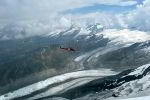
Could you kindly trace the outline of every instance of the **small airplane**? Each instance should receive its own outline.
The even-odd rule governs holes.
[[[62,49],[68,51],[76,51],[76,50],[70,47],[66,48],[62,48],[60,45],[60,49]]]

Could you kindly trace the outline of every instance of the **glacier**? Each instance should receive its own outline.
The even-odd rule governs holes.
[[[69,56],[71,55],[71,63],[68,63],[65,71],[60,73],[59,75],[55,75],[48,78],[40,81],[3,94],[0,96],[0,100],[21,99],[33,100],[36,99],[49,99],[49,98],[58,100],[62,99],[83,100],[92,100],[96,99],[101,100],[113,100],[121,99],[132,98],[140,96],[149,96],[148,91],[150,86],[149,82],[150,76],[149,74],[150,64],[149,65],[150,57],[149,59],[150,54],[149,50],[150,46],[150,34],[147,32],[142,32],[137,30],[123,29],[103,29],[99,31],[95,28],[91,28],[90,30],[86,27],[72,26],[66,29],[61,28],[47,34],[43,34],[40,36],[44,41],[49,42],[48,45],[55,43],[58,45],[68,46],[72,46],[78,50],[76,53],[70,53]],[[40,48],[40,54],[43,59],[46,52],[47,54],[47,45],[46,48]],[[23,31],[17,28],[16,34],[20,34],[18,33]],[[72,63],[76,67],[72,70],[69,69],[72,68]],[[33,43],[34,40],[29,41]],[[58,50],[57,46],[56,48],[57,52]]]

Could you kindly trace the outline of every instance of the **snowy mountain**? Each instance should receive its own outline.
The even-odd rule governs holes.
[[[133,70],[128,70],[118,74],[114,72],[107,70],[98,71],[98,70],[81,71],[70,73],[65,74],[58,76],[53,77],[45,80],[17,90],[3,95],[1,96],[0,97],[1,100],[7,100],[17,98],[30,100],[42,98],[46,98],[61,97],[71,99],[72,98],[79,100],[94,100],[94,98],[101,99],[99,100],[106,99],[111,100],[124,98],[131,97],[135,97],[135,95],[142,96],[142,94],[146,96],[150,94],[146,91],[150,90],[149,78],[150,79],[149,75],[150,69],[150,64],[147,64]],[[105,95],[102,95],[103,90],[108,92],[105,92]],[[147,93],[148,94],[144,94],[145,90]],[[112,75],[115,74],[117,75]]]
[[[149,92],[147,91],[150,91],[150,82],[149,84],[150,78],[150,74],[149,76],[150,72],[149,73],[150,69],[150,64],[146,64],[148,65],[144,65],[136,69],[132,72],[127,75],[128,76],[136,77],[136,80],[130,81],[120,86],[116,89],[114,91],[114,95],[119,97],[121,96],[134,97],[132,96],[136,97],[140,96],[149,95]],[[126,77],[125,75],[124,77]]]
[[[121,100],[125,99],[134,100],[150,100],[150,12],[150,0],[57,0],[0,0],[0,100]]]
[[[120,73],[116,75],[103,78],[101,78],[94,80],[90,82],[85,85],[79,87],[68,91],[67,92],[62,94],[61,96],[69,99],[82,100],[92,100],[96,99],[101,100],[121,100],[126,98],[131,98],[131,100],[132,100],[132,98],[144,96],[149,96],[150,95],[149,92],[150,88],[149,87],[149,80],[150,64],[145,64],[147,65],[140,66],[139,68],[135,69],[127,70]],[[145,100],[144,97],[142,98]],[[145,97],[147,98],[149,97]],[[74,95],[75,94],[77,95]]]
[[[137,92],[145,91],[149,91],[149,86],[148,82],[149,78],[148,72],[149,74],[150,52],[150,36],[148,32],[142,32],[137,30],[121,29],[106,29],[102,25],[98,24],[90,25],[83,27],[73,25],[67,28],[57,28],[52,31],[46,28],[46,30],[42,32],[44,33],[34,37],[27,35],[31,32],[32,26],[27,30],[26,28],[10,26],[1,28],[0,35],[1,40],[0,43],[1,47],[0,48],[0,74],[1,72],[0,81],[0,99],[4,100],[15,99],[13,98],[22,99],[27,99],[32,100],[42,98],[40,99],[54,98],[59,100],[63,98],[70,99],[82,100],[107,99],[123,99],[119,97],[121,96],[130,97],[130,94],[137,94]],[[66,47],[70,47],[74,48],[77,52],[69,52],[60,50],[59,46]],[[11,37],[11,34],[16,34],[17,37],[22,32],[21,38]],[[5,36],[10,38],[4,39]],[[9,33],[4,35],[4,32]],[[145,93],[142,94],[146,95]]]
[[[18,98],[25,98],[27,97],[32,100],[35,99],[41,98],[47,96],[51,96],[56,95],[62,92],[62,93],[68,90],[85,84],[92,80],[99,78],[97,77],[102,77],[110,75],[115,74],[115,72],[108,70],[88,70],[86,71],[80,71],[76,72],[68,73],[58,76],[53,77],[39,82],[23,88],[7,94],[0,96],[0,100],[6,100]],[[34,96],[30,98],[30,95],[33,95],[32,94],[36,96]],[[90,76],[89,74],[90,72]]]

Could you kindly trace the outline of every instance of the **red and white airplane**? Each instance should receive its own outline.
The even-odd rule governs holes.
[[[62,48],[60,45],[60,49],[62,49],[68,51],[76,51],[76,50],[70,47],[66,48]]]

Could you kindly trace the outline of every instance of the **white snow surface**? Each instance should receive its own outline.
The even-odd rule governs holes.
[[[120,97],[123,98],[133,97],[144,96],[150,96],[150,77],[150,73],[146,73],[148,74],[144,76],[140,79],[134,80],[126,83],[122,85],[115,89],[114,88],[114,93],[118,95],[119,97],[120,99]],[[147,65],[144,65],[138,68],[134,71],[129,74],[130,75],[141,75],[143,74],[143,70],[144,72],[150,65],[150,64],[145,64]],[[148,90],[149,92],[147,92]]]
[[[65,83],[57,86],[50,89],[45,92],[38,94],[33,97],[32,97],[27,100],[32,100],[39,99],[40,98],[49,96],[54,95],[59,95],[57,94],[62,93],[68,90],[76,87],[82,85],[91,81],[97,78],[79,78],[81,79],[76,79],[72,81],[68,82]]]
[[[83,59],[89,55],[85,54],[83,55],[82,55],[78,57],[76,57],[74,61],[78,62],[82,60]]]
[[[108,100],[150,100],[150,96],[145,96],[141,97],[137,97],[133,98],[134,97],[130,98],[125,98],[127,99],[124,98],[120,99],[122,98],[118,99],[114,98],[105,99]]]
[[[144,51],[146,53],[150,53],[150,47],[146,47],[148,48],[141,49],[141,51]]]
[[[142,78],[141,79],[128,82],[117,88],[117,90],[115,90],[118,94],[119,92],[119,96],[129,96],[136,95],[136,94],[146,90],[147,89],[149,89],[150,87],[150,75],[147,75]]]
[[[122,99],[118,99],[121,100],[150,100],[150,96],[145,96],[143,97],[134,98]]]
[[[136,30],[122,29],[105,29],[104,31],[96,33],[95,35],[100,36],[98,35],[102,35],[105,37],[103,38],[107,38],[112,41],[109,43],[121,44],[125,44],[127,45],[133,43],[139,42],[143,42],[149,40],[150,40],[150,34],[149,32],[145,32]],[[81,35],[90,35],[91,33],[92,32],[88,30],[84,27],[76,27],[78,26],[73,27],[70,31],[68,31],[65,33],[62,34],[68,35],[66,34],[73,34],[71,33],[75,31],[73,30],[80,30],[80,32],[76,34],[75,38],[76,37],[77,37]],[[52,37],[52,34],[57,34],[58,36],[60,32],[62,32],[65,30],[63,28],[62,31],[61,30],[60,28],[59,31],[56,31],[57,29],[56,30],[55,28],[55,32],[51,32],[45,36],[51,35]]]
[[[127,44],[139,42],[143,42],[147,40],[150,40],[150,34],[145,32],[138,31],[136,30],[132,31],[128,29],[124,29],[120,30],[116,29],[109,29],[107,30],[102,31],[104,32],[98,33],[96,34],[98,35],[103,34],[104,36],[104,38],[108,38],[112,41],[111,42],[118,44]]]
[[[105,99],[108,100],[150,100],[150,73],[146,73],[148,74],[144,76],[140,79],[135,80],[125,83],[117,88],[114,89],[114,93],[120,97],[112,97]],[[147,65],[144,65],[136,69],[128,75],[142,75],[144,70],[146,70],[150,65],[150,64],[145,64]]]
[[[123,30],[115,29],[107,29],[103,31],[95,34],[97,37],[101,37],[99,36],[103,35],[103,38],[108,38],[110,41],[104,49],[105,50],[101,50],[101,48],[96,50],[97,51],[92,51],[92,53],[90,52],[82,55],[76,58],[75,59],[76,62],[82,61],[83,60],[90,56],[89,61],[92,59],[93,59],[93,57],[95,58],[102,54],[115,50],[125,47],[131,46],[133,44],[139,42],[144,42],[150,40],[150,33],[144,32],[143,32],[136,30],[132,31],[128,29],[121,29]],[[81,32],[77,35],[79,36],[84,34],[84,31],[83,33]],[[148,52],[149,50],[149,48],[145,49],[142,49]],[[90,36],[87,36],[85,39],[89,37]],[[87,32],[88,35],[89,33],[91,32]]]
[[[143,74],[143,73],[145,70],[146,69],[149,67],[150,67],[150,64],[145,64],[147,65],[144,65],[140,67],[139,67],[132,72],[127,75],[133,75],[137,76]]]
[[[118,73],[112,71],[108,69],[102,69],[100,70],[87,70],[75,72],[68,73],[61,75],[52,77],[47,79],[43,81],[41,81],[37,83],[35,83],[31,85],[25,87],[12,92],[10,92],[6,94],[0,96],[0,100],[9,100],[17,97],[21,97],[32,93],[36,91],[41,89],[46,88],[46,87],[57,83],[64,82],[70,79],[76,79],[78,78],[79,80],[76,80],[78,81],[81,79],[79,78],[85,78],[87,79],[82,82],[84,83],[89,82],[91,80],[95,79],[95,77],[100,77],[98,78],[102,77],[116,74]],[[57,92],[60,90],[63,90],[59,88],[62,86],[54,87],[57,89],[55,90],[57,91],[51,91],[53,90],[55,89],[50,89],[50,90],[53,95],[53,92]],[[94,77],[93,79],[89,79],[90,77]],[[63,88],[64,90],[66,85],[62,85],[65,87]],[[71,84],[73,83],[68,83]],[[74,81],[76,82],[75,80]]]

